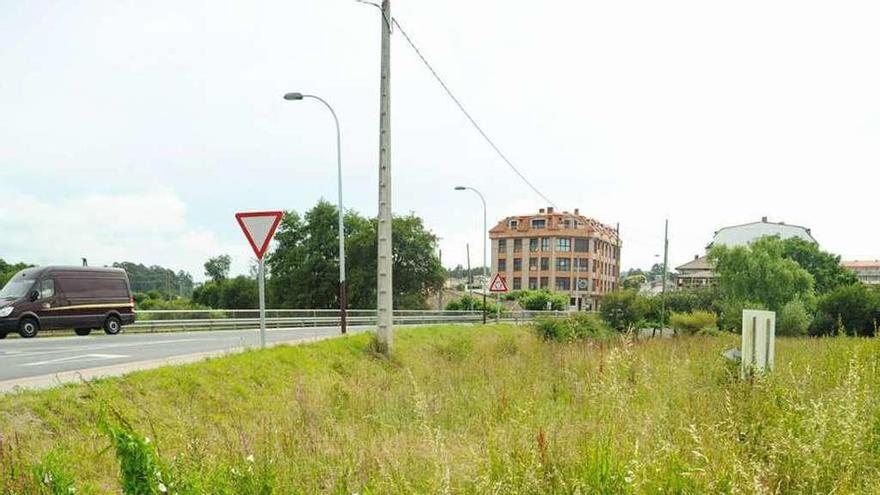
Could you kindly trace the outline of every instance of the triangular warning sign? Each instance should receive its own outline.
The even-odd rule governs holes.
[[[255,212],[237,213],[235,216],[238,222],[258,259],[263,259],[274,233],[282,218],[284,212],[278,211],[266,211],[264,212]]]
[[[496,274],[489,286],[489,291],[494,293],[495,292],[508,292],[508,288],[505,280],[500,273],[496,273]]]

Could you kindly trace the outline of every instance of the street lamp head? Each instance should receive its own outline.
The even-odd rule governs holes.
[[[466,190],[466,187],[464,186],[455,186],[454,190],[459,191]]]
[[[303,97],[302,93],[295,92],[285,93],[284,98],[286,100],[301,100],[304,98]]]

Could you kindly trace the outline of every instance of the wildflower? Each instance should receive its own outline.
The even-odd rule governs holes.
[[[149,437],[145,437],[144,440],[146,444],[150,444],[151,442],[150,438]]]
[[[158,490],[162,493],[166,493],[167,491],[167,487],[161,482],[159,482],[158,486]]]
[[[255,461],[254,455],[252,454],[251,454],[246,457],[246,461],[250,463],[254,463]]]

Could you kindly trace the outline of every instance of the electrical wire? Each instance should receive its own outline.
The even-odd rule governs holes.
[[[425,57],[413,41],[400,24],[396,18],[392,17],[393,24],[396,25],[403,37],[415,52],[422,62],[456,105],[479,133],[498,155],[517,175],[521,179],[539,196],[549,205],[555,207],[555,204],[524,176],[493,141],[483,129],[465,108],[449,87]]]

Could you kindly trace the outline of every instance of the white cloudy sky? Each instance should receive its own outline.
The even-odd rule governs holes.
[[[874,1],[572,1],[452,0],[441,2],[394,0],[394,14],[499,145],[561,210],[577,208],[607,223],[622,225],[624,266],[648,266],[662,247],[663,219],[671,219],[671,262],[680,263],[700,251],[718,227],[768,217],[809,226],[822,246],[850,258],[880,258],[880,229],[874,228],[880,184],[880,68],[878,62],[880,6]],[[349,0],[262,2],[216,1],[94,1],[64,2],[0,0],[0,257],[13,261],[76,263],[86,255],[94,265],[127,260],[188,270],[201,279],[203,261],[213,254],[232,253],[237,271],[247,271],[248,249],[232,216],[236,211],[273,208],[304,210],[321,198],[335,199],[335,139],[329,114],[314,101],[284,102],[282,93],[297,90],[319,94],[334,104],[343,125],[347,205],[367,215],[376,213],[378,110],[379,11]],[[446,264],[464,263],[464,244],[470,241],[476,265],[481,229],[477,197],[451,189],[461,182],[486,193],[490,219],[537,210],[544,203],[509,172],[456,109],[398,34],[392,44],[394,210],[420,214],[440,238]]]

